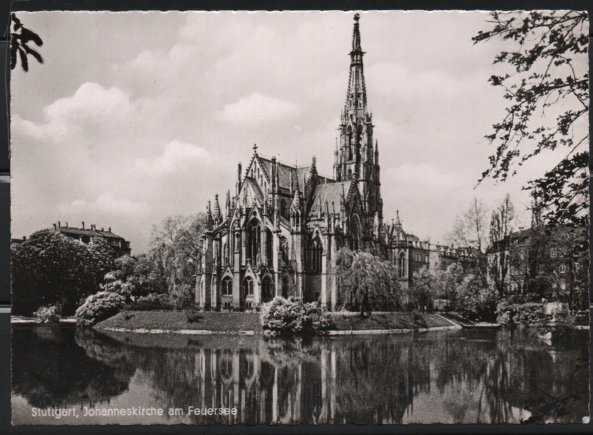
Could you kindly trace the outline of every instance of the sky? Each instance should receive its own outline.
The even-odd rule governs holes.
[[[208,200],[234,189],[238,162],[248,163],[257,142],[259,154],[292,164],[309,165],[314,154],[321,174],[331,176],[337,127],[345,100],[354,12],[246,13],[190,13],[170,12],[88,13],[42,12],[18,14],[24,25],[42,36],[44,64],[32,62],[27,74],[18,67],[11,75],[12,237],[21,237],[60,221],[79,227],[82,221],[112,230],[131,241],[134,254],[146,251],[152,226],[171,215],[189,215],[204,211]],[[360,21],[367,93],[379,145],[385,221],[391,221],[398,209],[405,230],[437,243],[446,240],[454,221],[477,196],[491,209],[509,192],[524,225],[528,223],[529,198],[520,186],[556,163],[557,156],[545,154],[525,165],[517,176],[502,184],[488,180],[475,187],[495,147],[483,138],[504,115],[502,89],[491,87],[487,78],[506,69],[491,63],[504,44],[498,40],[474,45],[470,37],[488,26],[486,12],[398,12],[361,13]]]

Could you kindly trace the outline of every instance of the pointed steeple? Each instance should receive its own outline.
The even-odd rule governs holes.
[[[206,216],[207,220],[206,225],[207,223],[207,229],[210,230],[213,228],[213,219],[211,207],[211,201],[208,201],[207,210],[207,214]]]
[[[378,165],[379,163],[379,151],[378,140],[376,140],[375,143],[375,161],[374,163]]]
[[[351,58],[350,71],[346,102],[344,110],[346,115],[355,115],[355,117],[361,116],[366,113],[367,103],[366,89],[363,65],[363,57],[365,53],[362,50],[359,24],[360,16],[357,12],[354,17],[354,24],[352,44],[352,51],[349,53]]]
[[[215,194],[214,213],[214,219],[216,223],[218,223],[222,221],[222,216],[219,201],[219,195],[217,194]]]
[[[230,190],[227,190],[225,206],[225,211],[226,217],[230,217],[231,213],[231,199]]]

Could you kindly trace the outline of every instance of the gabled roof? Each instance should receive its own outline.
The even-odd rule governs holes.
[[[309,173],[311,168],[310,166],[300,167],[293,166],[277,161],[278,169],[279,187],[282,189],[290,190],[291,186],[290,185],[292,178],[295,188],[298,185],[299,190],[304,191],[304,183]],[[271,179],[272,173],[272,160],[257,155],[257,158],[261,166],[264,170],[268,178]],[[332,182],[332,179],[319,175],[319,183]]]
[[[330,212],[332,211],[332,202],[333,202],[337,213],[339,210],[340,200],[342,195],[347,196],[352,184],[352,181],[344,181],[342,182],[331,182],[318,184],[313,195],[313,199],[309,213],[309,215],[318,214],[321,209],[321,212],[325,212],[326,202],[329,206]]]

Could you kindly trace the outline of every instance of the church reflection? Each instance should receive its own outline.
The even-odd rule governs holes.
[[[338,424],[362,423],[393,424],[412,422],[425,423],[444,423],[578,421],[587,411],[588,352],[586,335],[569,338],[553,346],[541,345],[526,335],[500,332],[429,334],[417,336],[337,337],[318,337],[310,340],[271,338],[256,336],[186,336],[114,333],[106,335],[90,331],[60,331],[57,338],[41,335],[30,330],[16,330],[15,352],[22,364],[15,366],[13,391],[24,398],[33,406],[80,405],[84,403],[107,408],[112,401],[119,403],[140,394],[147,405],[163,407],[236,408],[236,416],[191,416],[186,422],[198,424]],[[23,356],[35,349],[45,349],[49,359],[45,363]],[[52,350],[55,343],[69,350],[67,354]],[[180,422],[171,417],[170,423]]]

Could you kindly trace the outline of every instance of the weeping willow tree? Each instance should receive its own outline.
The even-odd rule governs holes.
[[[336,259],[336,272],[340,294],[340,298],[343,304],[352,309],[358,308],[361,316],[365,315],[371,302],[392,308],[399,307],[400,288],[397,276],[397,270],[392,264],[370,253],[361,251],[353,251],[347,248],[343,248],[338,251]]]

